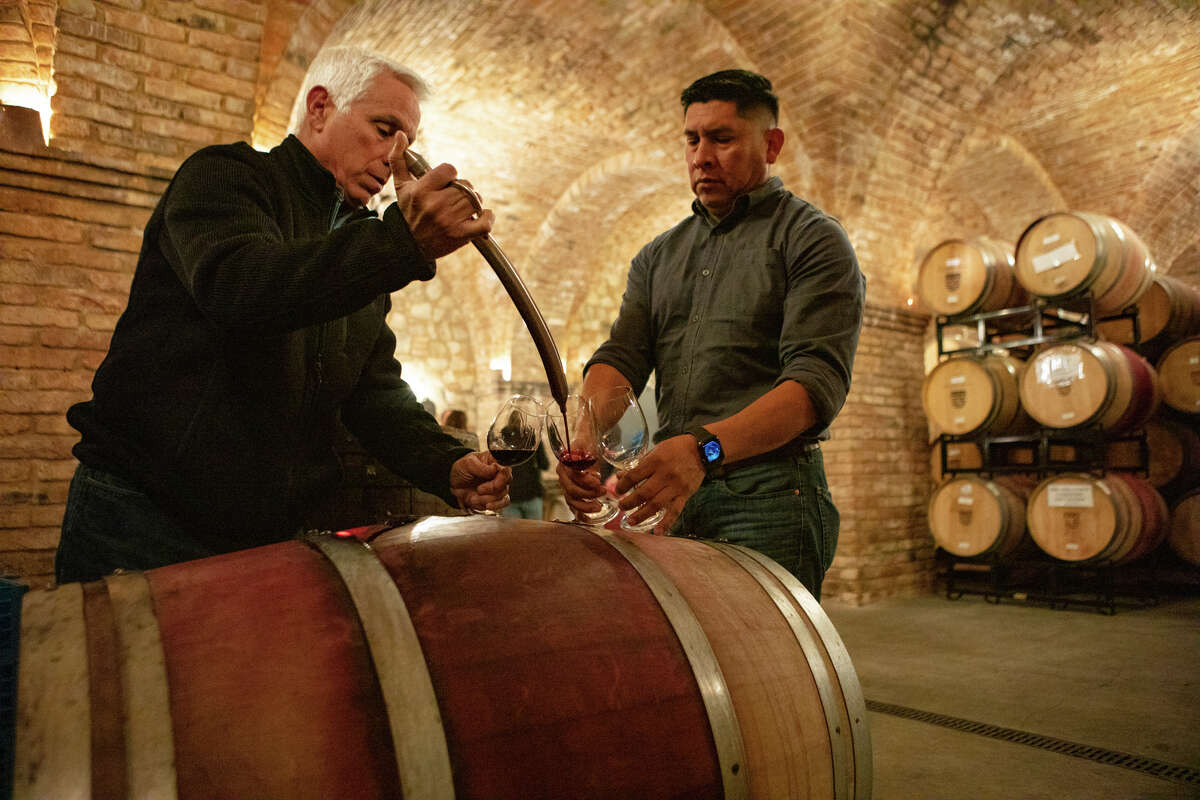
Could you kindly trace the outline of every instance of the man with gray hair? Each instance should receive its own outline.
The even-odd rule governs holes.
[[[341,422],[387,467],[456,507],[496,510],[506,505],[511,471],[444,434],[411,392],[394,357],[395,338],[386,322],[391,294],[412,281],[433,279],[436,259],[491,231],[493,212],[476,213],[466,195],[451,184],[457,172],[443,163],[415,181],[404,166],[404,151],[418,133],[424,82],[404,66],[351,48],[328,48],[312,63],[293,134],[266,154],[243,143],[205,147],[182,163],[147,224],[126,310],[116,325],[107,356],[94,377],[92,399],[71,407],[67,420],[82,433],[55,565],[58,582],[94,580],[116,569],[143,569],[283,540],[298,532],[308,512],[339,483],[340,467],[332,445]],[[398,199],[377,215],[365,206],[393,176]]]

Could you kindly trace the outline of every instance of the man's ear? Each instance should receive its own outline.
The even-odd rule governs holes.
[[[311,88],[306,97],[306,104],[307,118],[315,130],[320,130],[337,109],[332,102],[329,93],[325,87],[317,85]]]
[[[781,151],[785,137],[782,129],[775,127],[767,130],[764,134],[766,145],[766,159],[767,163],[775,163],[778,156]]]

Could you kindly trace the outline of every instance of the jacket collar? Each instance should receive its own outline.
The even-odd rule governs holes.
[[[300,141],[295,135],[290,134],[279,145],[271,150],[271,154],[279,158],[295,179],[295,187],[310,200],[327,209],[338,191],[335,178]]]

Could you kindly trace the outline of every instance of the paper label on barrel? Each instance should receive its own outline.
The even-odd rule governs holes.
[[[961,384],[966,382],[965,376],[958,375],[960,376],[952,376],[949,381],[950,384],[953,385]]]
[[[965,550],[970,548],[970,542],[964,541],[960,541],[958,544],[959,548]]]
[[[959,299],[957,295],[948,295],[946,298],[946,302],[950,304],[957,303]]]
[[[958,267],[961,263],[961,259],[957,257],[946,259],[945,265],[948,267]]]
[[[1061,246],[1045,253],[1033,257],[1032,262],[1035,273],[1041,273],[1060,266],[1066,262],[1077,260],[1080,256],[1073,240]]]
[[[1188,361],[1189,365],[1200,364],[1200,356],[1191,356]]]
[[[1037,383],[1045,385],[1067,385],[1077,378],[1082,378],[1081,357],[1078,352],[1069,352],[1065,353],[1053,353],[1037,360]]]
[[[962,505],[973,505],[973,498],[971,497],[960,496],[958,499],[958,503]]]
[[[1065,543],[1065,549],[1070,550],[1078,550],[1081,546],[1077,543]]]
[[[1053,243],[1059,240],[1061,234],[1055,233],[1044,237],[1042,241],[1042,245],[1045,246]]]
[[[1089,484],[1059,484],[1047,486],[1047,496],[1049,508],[1089,508],[1094,507],[1093,486]]]

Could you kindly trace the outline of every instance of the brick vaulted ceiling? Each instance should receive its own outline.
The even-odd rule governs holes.
[[[430,80],[436,93],[426,108],[420,147],[431,159],[452,161],[498,212],[495,234],[529,284],[558,338],[570,374],[601,338],[615,312],[628,260],[641,243],[688,212],[676,97],[689,80],[714,69],[740,65],[768,74],[780,93],[788,142],[778,172],[793,189],[844,221],[869,277],[869,301],[885,307],[905,307],[921,255],[944,237],[986,234],[1011,243],[1040,213],[1069,207],[1116,215],[1144,236],[1165,271],[1182,256],[1193,270],[1200,231],[1200,13],[1193,2],[1154,2],[829,2],[494,0],[477,2],[422,0],[331,0],[315,4],[276,3],[264,35],[255,136],[265,142],[279,139],[307,62],[323,44],[364,43],[410,64]],[[537,365],[498,284],[482,260],[469,252],[448,262],[434,317],[448,327],[463,323],[460,300],[497,309],[468,346],[498,355],[511,347],[518,374]],[[447,329],[437,340],[452,343],[456,335]]]
[[[984,234],[1012,243],[1036,216],[1057,209],[1087,209],[1119,217],[1143,236],[1162,269],[1200,281],[1200,10],[1189,0],[556,0],[195,0],[195,9],[219,6],[262,23],[257,47],[239,55],[258,70],[251,133],[256,145],[280,140],[307,64],[323,45],[362,43],[406,62],[428,78],[436,93],[426,105],[419,147],[432,161],[452,161],[498,214],[494,233],[530,286],[555,334],[572,379],[615,315],[629,259],[641,243],[689,212],[677,94],[693,78],[716,69],[740,65],[769,75],[781,97],[787,142],[777,171],[793,190],[843,220],[868,275],[869,302],[887,308],[906,308],[921,255],[943,238]],[[404,317],[396,319],[402,354],[454,379],[450,393],[476,391],[494,358],[511,353],[516,378],[537,379],[539,370],[527,336],[487,264],[469,250],[445,260],[438,281],[404,290]],[[25,67],[31,84],[43,83],[52,57],[79,60],[77,52],[52,52],[55,10],[95,17],[90,0],[17,0],[0,4],[1,59]],[[170,2],[169,16],[186,17],[193,3]],[[63,148],[76,146],[65,127],[56,137]],[[164,166],[174,155],[148,154]]]

